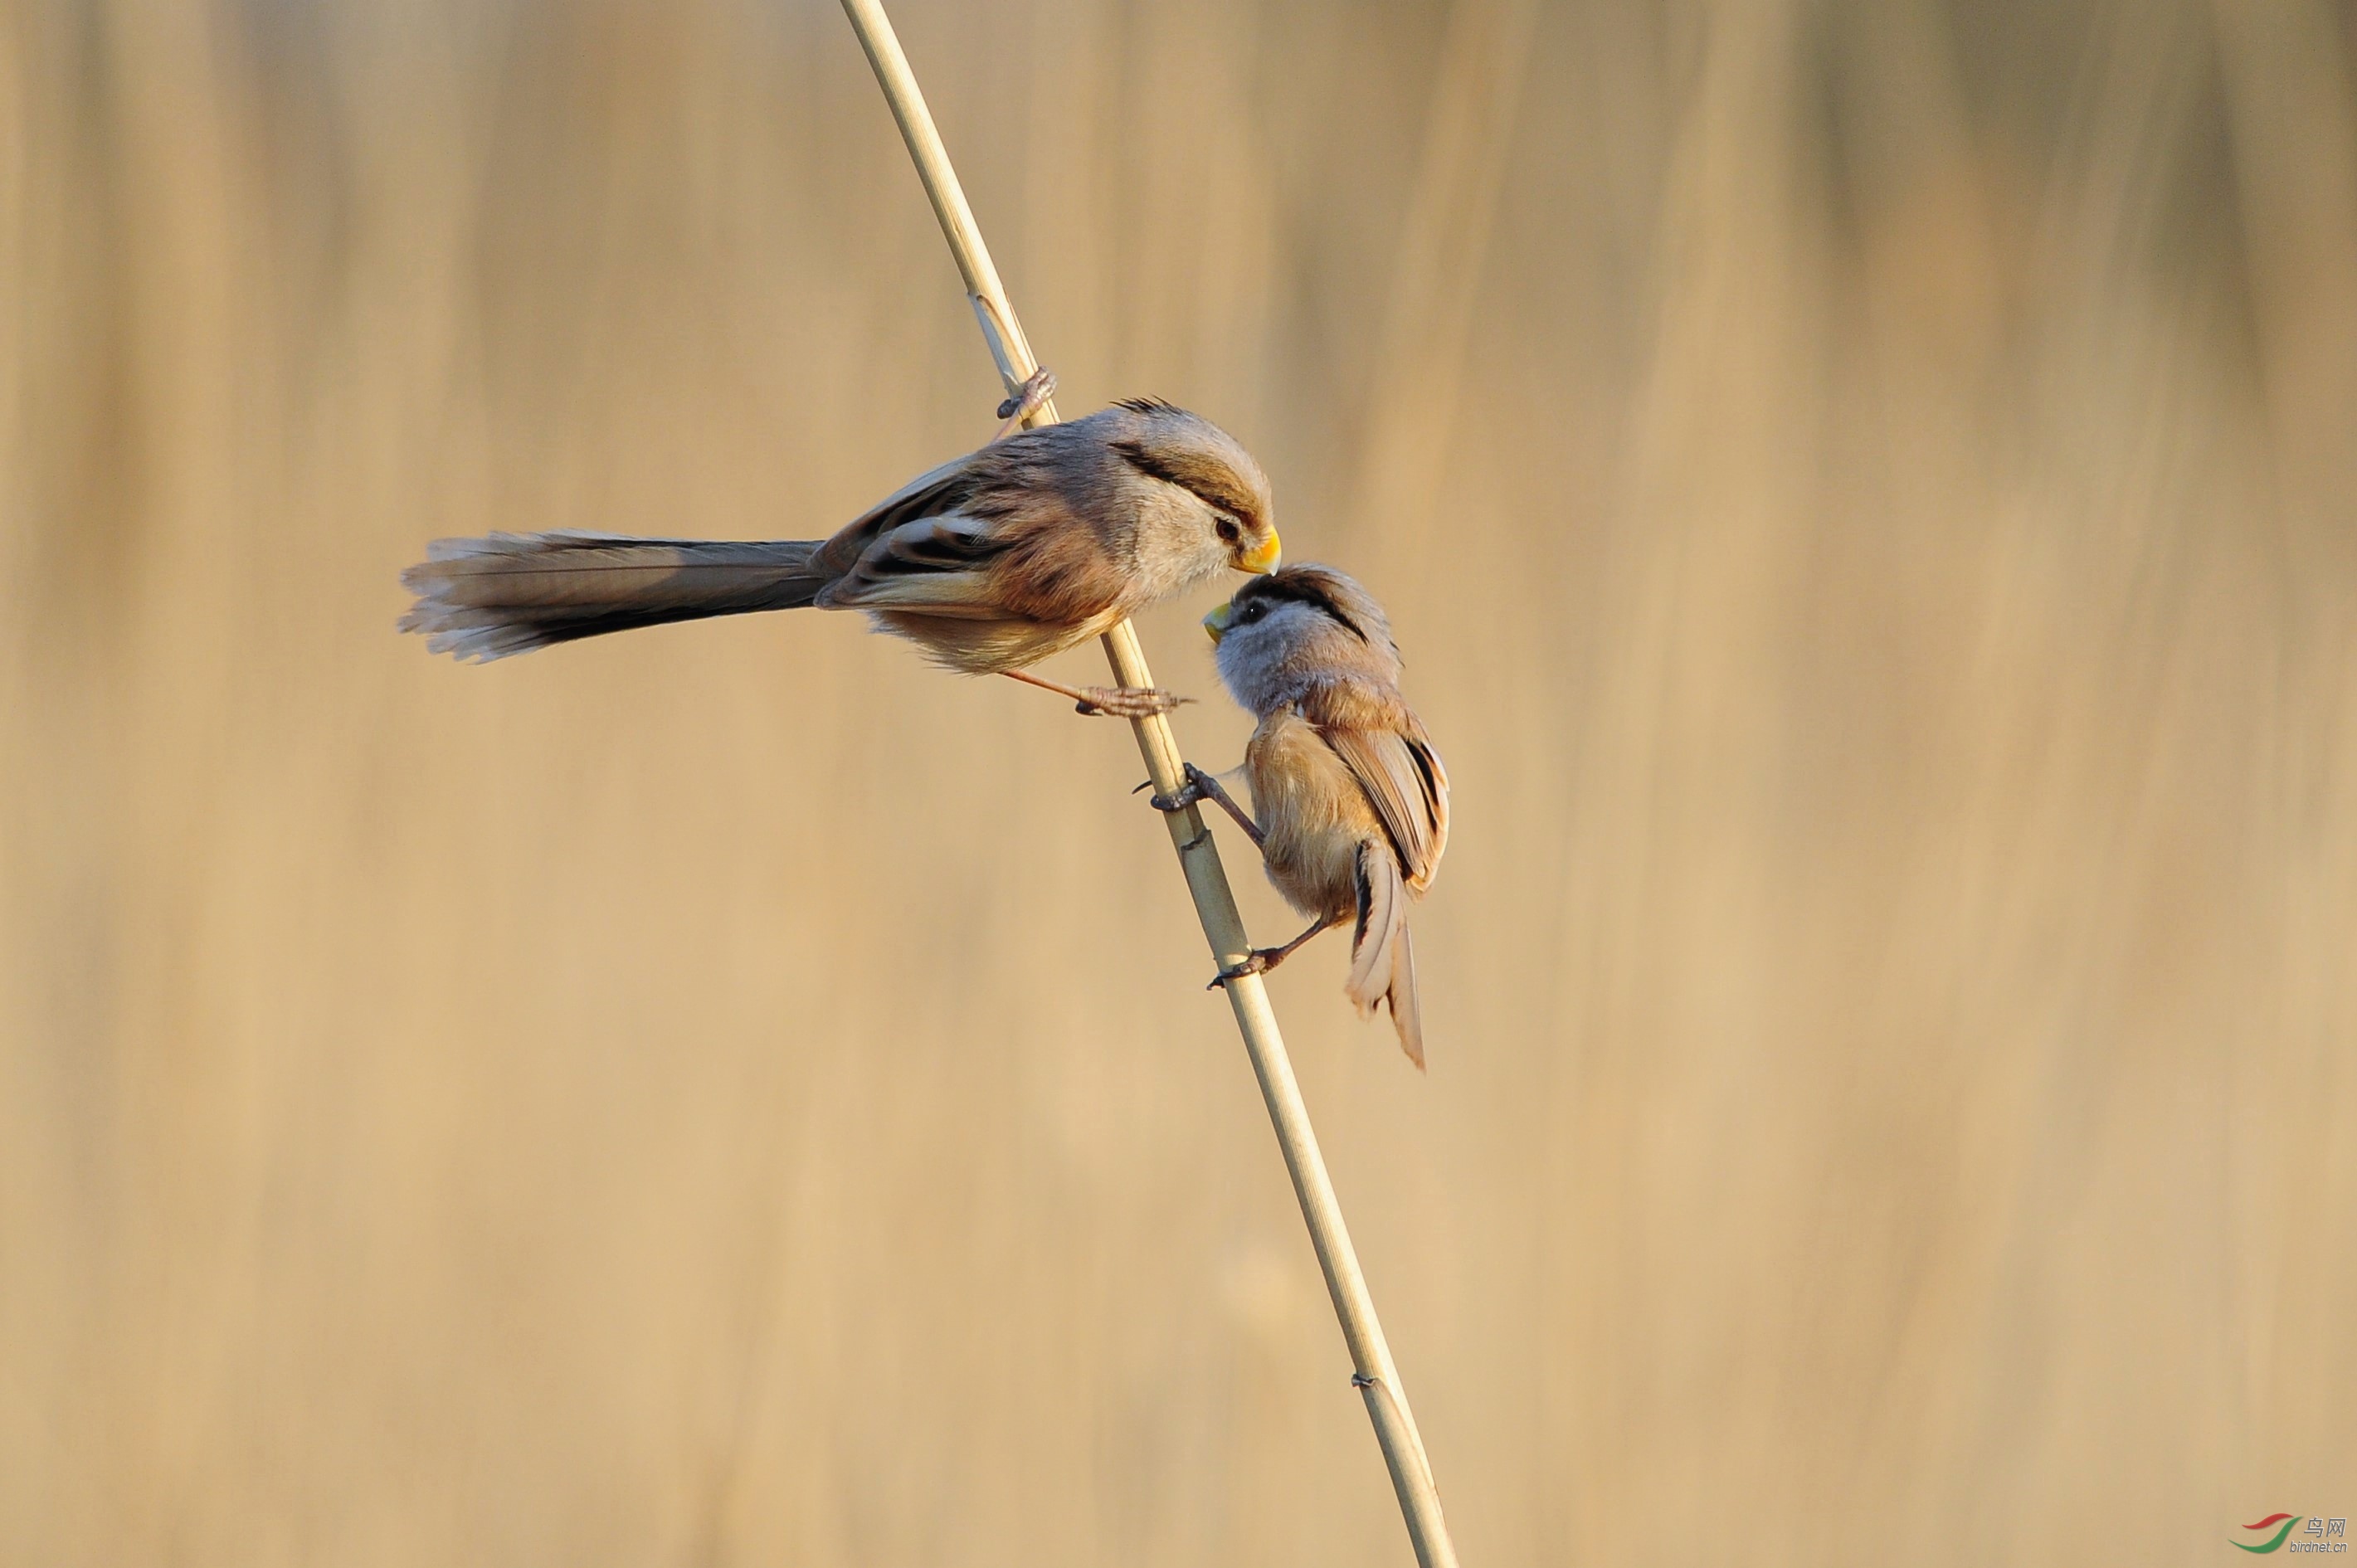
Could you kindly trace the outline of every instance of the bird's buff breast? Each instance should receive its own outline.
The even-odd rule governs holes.
[[[1356,909],[1356,853],[1361,843],[1382,834],[1381,825],[1347,765],[1307,721],[1288,707],[1265,717],[1247,747],[1245,760],[1258,822],[1263,831],[1265,868],[1272,883],[1305,916],[1346,915]]]

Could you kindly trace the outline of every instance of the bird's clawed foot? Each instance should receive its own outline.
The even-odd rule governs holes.
[[[1019,430],[1025,422],[1052,397],[1056,387],[1056,379],[1053,372],[1042,367],[1021,383],[1014,393],[998,406],[996,415],[1004,422],[992,441],[1002,440]]]
[[[1079,688],[1075,712],[1087,716],[1107,716],[1135,720],[1168,714],[1192,700],[1158,688],[1098,687]]]
[[[1276,967],[1290,953],[1291,948],[1254,949],[1236,963],[1222,968],[1206,986],[1206,990],[1219,989],[1232,981],[1250,975],[1265,973]]]
[[[1259,848],[1264,843],[1264,833],[1253,817],[1235,801],[1216,776],[1206,773],[1192,763],[1184,764],[1184,781],[1178,789],[1167,796],[1157,794],[1149,801],[1158,811],[1170,812],[1207,800],[1221,806]]]
[[[1154,809],[1166,814],[1178,811],[1209,798],[1205,786],[1214,782],[1194,764],[1187,762],[1184,766],[1184,780],[1178,789],[1167,795],[1158,793],[1149,797],[1148,802]]]
[[[1073,699],[1078,714],[1092,716],[1110,716],[1136,720],[1166,714],[1191,700],[1157,688],[1101,687],[1073,687],[1051,681],[1022,670],[999,671],[1007,678]]]
[[[1280,947],[1253,950],[1243,960],[1220,971],[1205,989],[1215,989],[1244,975],[1267,973],[1314,938],[1347,918],[1344,914],[1321,917],[1298,936]]]

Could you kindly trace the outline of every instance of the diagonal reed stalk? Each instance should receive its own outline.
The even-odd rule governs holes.
[[[1419,1434],[1398,1378],[1261,977],[1248,974],[1225,987],[1281,1146],[1354,1367],[1353,1383],[1362,1392],[1421,1568],[1454,1568],[1457,1562]],[[924,183],[1000,375],[1011,396],[1039,367],[1004,289],[927,105],[880,0],[842,0]],[[1213,958],[1222,968],[1244,959],[1251,948],[1215,843],[1198,809],[1191,806],[1166,819]],[[1157,793],[1171,793],[1183,785],[1183,759],[1166,717],[1133,721],[1135,735]],[[1114,675],[1124,687],[1151,687],[1154,682],[1133,627],[1125,620],[1103,637]],[[1058,418],[1051,400],[1026,422],[1034,426]]]

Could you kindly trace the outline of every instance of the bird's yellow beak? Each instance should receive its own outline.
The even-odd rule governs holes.
[[[1258,575],[1269,574],[1276,570],[1281,561],[1281,542],[1275,531],[1272,529],[1265,542],[1254,546],[1251,551],[1238,557],[1237,564],[1241,570]]]
[[[1232,605],[1223,603],[1203,618],[1202,624],[1209,637],[1216,646],[1227,630],[1232,621]]]

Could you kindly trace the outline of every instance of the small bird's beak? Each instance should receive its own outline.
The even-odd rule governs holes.
[[[1276,532],[1272,529],[1265,541],[1237,559],[1237,564],[1241,570],[1258,575],[1272,573],[1276,570],[1281,561],[1281,542]]]
[[[1202,624],[1211,639],[1216,646],[1227,630],[1232,621],[1232,606],[1223,603],[1203,618]]]

